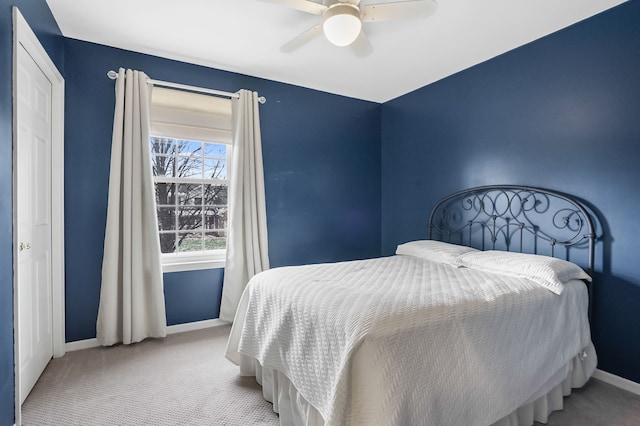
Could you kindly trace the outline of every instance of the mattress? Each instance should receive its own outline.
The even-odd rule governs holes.
[[[397,255],[378,259],[271,269],[255,276],[243,294],[229,339],[227,357],[236,364],[253,362],[252,368],[241,373],[252,374],[263,368],[291,388],[291,392],[315,417],[314,423],[330,425],[489,425],[513,415],[514,410],[536,401],[572,378],[574,369],[582,372],[573,384],[578,385],[592,374],[596,359],[591,342],[587,314],[587,292],[582,281],[569,281],[559,296],[530,280],[453,266],[411,256]]]

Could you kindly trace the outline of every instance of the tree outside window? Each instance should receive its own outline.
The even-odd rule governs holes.
[[[152,136],[150,139],[161,250],[163,254],[174,253],[199,253],[226,248],[226,239],[228,204],[227,149],[226,144]]]

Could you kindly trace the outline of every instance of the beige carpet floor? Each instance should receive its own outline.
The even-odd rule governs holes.
[[[23,426],[44,425],[85,426],[104,425],[196,425],[219,426],[278,425],[278,416],[272,411],[272,405],[264,400],[255,379],[239,377],[237,367],[223,357],[230,326],[221,326],[202,330],[170,335],[166,339],[145,341],[136,345],[89,349],[67,353],[64,357],[52,360],[23,406]],[[593,379],[586,387],[574,391],[572,396],[565,399],[565,410],[551,414],[549,426],[640,426],[640,397]]]
[[[164,339],[155,339],[128,346],[121,345],[108,348],[95,348],[71,352],[60,358],[52,360],[22,407],[23,425],[62,425],[66,426],[125,425],[279,425],[278,416],[272,411],[272,405],[263,399],[260,387],[253,378],[240,378],[237,367],[223,357],[230,326],[220,326],[202,330],[171,335]]]

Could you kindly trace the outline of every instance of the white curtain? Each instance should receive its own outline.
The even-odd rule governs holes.
[[[269,268],[263,165],[262,158],[258,97],[258,93],[245,90],[240,90],[238,99],[232,99],[233,141],[231,156],[229,191],[229,215],[226,259],[220,315],[220,319],[231,322],[234,318],[241,296],[250,278],[256,274]]]
[[[137,342],[149,337],[166,337],[166,322],[160,249],[151,164],[149,140],[149,111],[151,87],[147,82],[147,77],[143,72],[120,69],[116,82],[116,104],[114,118],[106,227],[100,300],[97,322],[97,340],[102,345],[112,345],[119,342],[126,344]]]

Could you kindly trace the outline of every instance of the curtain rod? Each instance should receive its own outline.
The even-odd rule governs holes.
[[[239,98],[239,95],[237,93],[233,93],[204,88],[163,81],[155,80],[151,79],[147,79],[147,81],[155,86],[167,87],[185,90],[194,92],[203,93],[219,96],[233,98]],[[107,72],[107,75],[110,79],[115,80],[118,78],[118,73],[112,70]],[[262,104],[266,103],[266,98],[262,96],[258,97],[258,102]]]

